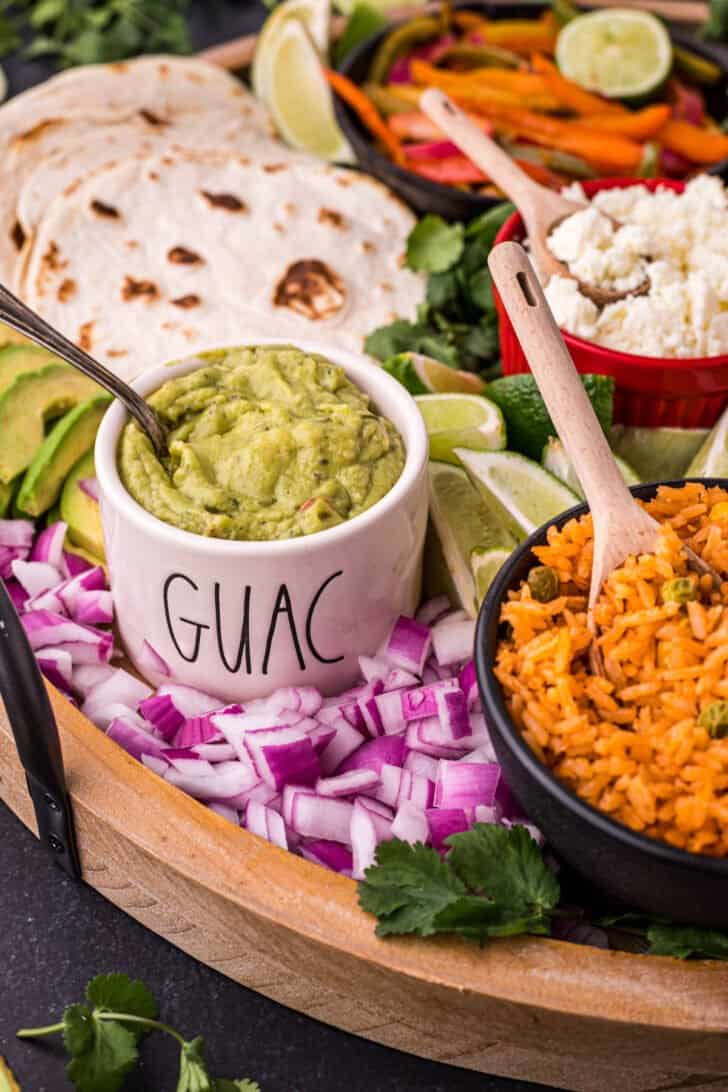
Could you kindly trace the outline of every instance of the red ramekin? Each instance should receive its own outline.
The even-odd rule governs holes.
[[[594,373],[612,376],[616,382],[614,415],[615,423],[657,427],[668,426],[688,428],[713,426],[728,400],[728,355],[699,358],[661,358],[640,356],[604,347],[562,331],[577,370],[582,374]],[[495,298],[499,316],[499,332],[504,375],[524,373],[530,370],[509,318],[496,291]],[[589,180],[582,185],[588,197],[603,189],[620,188],[640,184],[653,191],[660,185],[682,193],[685,184],[681,181],[665,179],[618,179]],[[504,223],[495,240],[496,244],[510,240],[522,241],[525,233],[521,216],[516,212]]]

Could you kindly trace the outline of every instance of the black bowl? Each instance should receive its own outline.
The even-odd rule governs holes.
[[[503,199],[485,197],[422,178],[396,165],[378,150],[370,134],[353,111],[337,97],[336,114],[340,125],[355,152],[361,168],[387,185],[419,213],[436,213],[449,220],[469,220],[499,203]],[[673,41],[718,64],[723,72],[722,80],[705,92],[709,112],[720,122],[728,116],[728,66],[725,53],[685,34],[671,30]],[[522,18],[531,14],[537,16],[550,6],[540,0],[496,4],[475,1],[456,3],[453,7],[482,12],[492,19]],[[390,28],[367,39],[346,58],[339,70],[358,85],[364,82],[377,47]],[[716,173],[728,179],[728,159],[711,168],[709,173]]]
[[[571,867],[598,888],[633,908],[677,921],[715,928],[728,928],[728,861],[677,849],[636,832],[590,806],[562,784],[534,754],[511,719],[493,669],[500,627],[500,608],[509,591],[518,587],[536,561],[532,549],[545,543],[548,524],[536,531],[515,551],[498,574],[481,609],[476,630],[475,657],[478,682],[487,724],[506,780],[526,814],[540,828],[551,846]],[[582,503],[551,522],[560,529],[568,520],[586,513],[588,507]],[[657,484],[635,486],[632,491],[637,497],[649,498],[655,495]],[[706,484],[728,488],[728,479],[703,479]],[[679,487],[683,481],[660,483]]]

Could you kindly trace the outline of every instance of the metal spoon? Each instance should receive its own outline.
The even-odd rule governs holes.
[[[589,284],[574,277],[569,268],[555,257],[548,245],[548,237],[558,224],[571,215],[584,210],[588,206],[568,199],[531,179],[499,145],[488,137],[440,90],[432,88],[424,92],[420,99],[421,109],[472,162],[489,176],[517,207],[525,224],[532,253],[540,270],[547,276],[556,275],[576,280],[582,293],[600,307],[631,296],[642,295],[649,291],[650,283],[646,277],[634,288],[627,291],[618,291]],[[623,225],[607,216],[615,229]]]
[[[561,440],[577,473],[592,515],[594,530],[594,549],[588,607],[589,626],[594,640],[589,654],[593,673],[606,676],[601,652],[596,643],[597,632],[593,611],[603,584],[612,571],[622,565],[628,556],[655,552],[660,525],[635,499],[624,482],[542,290],[534,269],[524,249],[516,242],[504,242],[492,250],[488,262],[492,276]],[[717,588],[721,582],[720,575],[684,543],[683,548],[689,568],[701,575],[709,574]]]
[[[167,451],[167,440],[165,430],[154,411],[135,390],[50,325],[0,283],[0,320],[42,347],[55,354],[93,380],[122,402],[131,415],[147,435],[158,457],[164,456]]]

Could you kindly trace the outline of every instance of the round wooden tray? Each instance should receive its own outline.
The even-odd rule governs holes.
[[[531,1080],[579,1092],[717,1092],[728,1087],[728,971],[724,965],[630,955],[539,939],[498,941],[483,949],[461,940],[377,940],[373,919],[358,909],[355,883],[275,847],[220,818],[131,759],[56,692],[49,688],[58,723],[85,881],[127,913],[187,953],[238,982],[307,1015],[399,1050],[488,1073]],[[0,705],[0,796],[27,826],[35,830],[34,814],[10,730]]]

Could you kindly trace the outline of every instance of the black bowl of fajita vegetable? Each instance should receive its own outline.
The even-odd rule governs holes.
[[[464,221],[492,206],[501,196],[487,177],[458,151],[419,110],[419,95],[424,88],[436,85],[448,93],[538,181],[552,188],[602,176],[686,178],[702,170],[724,174],[728,168],[728,137],[719,128],[728,113],[728,70],[719,50],[700,40],[666,28],[655,16],[631,8],[583,14],[567,0],[556,0],[553,8],[540,2],[496,5],[475,1],[433,14],[421,14],[379,31],[348,55],[338,71],[351,85],[338,85],[337,115],[362,167],[387,184],[417,210]]]

